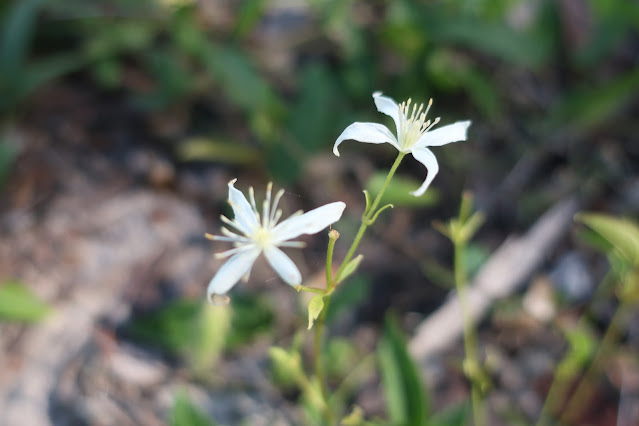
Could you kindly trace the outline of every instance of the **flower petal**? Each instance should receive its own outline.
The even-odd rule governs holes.
[[[207,293],[208,300],[212,300],[213,296],[218,295],[222,295],[229,291],[241,278],[244,275],[249,272],[253,264],[262,251],[261,248],[254,248],[239,252],[234,255],[219,269],[210,282],[208,286]]]
[[[355,122],[347,127],[337,139],[332,152],[337,156],[339,156],[338,146],[345,140],[352,139],[360,142],[377,144],[384,143],[389,143],[399,150],[398,144],[396,138],[386,126],[376,123],[369,123]]]
[[[372,94],[378,111],[383,113],[389,116],[394,120],[396,127],[397,134],[399,134],[399,106],[392,98],[388,97],[382,95],[382,92],[378,91]]]
[[[229,193],[229,201],[234,213],[235,219],[242,229],[241,230],[248,235],[255,226],[259,225],[258,220],[250,204],[242,192],[234,188],[234,184],[238,179],[233,179],[228,183]]]
[[[415,191],[410,193],[415,196],[419,196],[423,195],[438,172],[439,170],[439,166],[436,158],[434,154],[427,148],[422,147],[420,148],[415,148],[411,151],[414,157],[420,162],[427,168],[427,175],[426,179],[422,185]]]
[[[463,141],[467,139],[467,128],[471,125],[471,121],[461,121],[424,133],[415,145],[416,147],[439,146],[447,144],[452,142]]]
[[[264,251],[265,256],[269,263],[272,267],[284,281],[290,285],[295,286],[301,284],[302,278],[299,270],[291,259],[281,250],[275,246],[271,245],[266,247]]]
[[[333,223],[339,220],[345,208],[345,203],[341,202],[334,202],[312,210],[300,216],[293,216],[283,221],[272,230],[272,237],[275,244],[292,239],[303,234],[314,234],[324,229]]]

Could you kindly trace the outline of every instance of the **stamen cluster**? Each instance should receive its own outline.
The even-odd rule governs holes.
[[[419,140],[421,136],[427,132],[441,120],[438,116],[431,124],[431,120],[425,121],[430,108],[433,102],[431,97],[424,111],[424,104],[412,104],[412,111],[411,108],[411,99],[409,98],[407,102],[402,102],[399,106],[399,115],[398,142],[401,149],[406,152]]]

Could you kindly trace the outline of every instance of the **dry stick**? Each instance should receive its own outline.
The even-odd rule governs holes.
[[[472,282],[468,286],[469,318],[476,323],[485,313],[494,301],[513,293],[545,259],[547,255],[569,228],[578,207],[576,199],[571,197],[557,203],[539,218],[533,227],[522,237],[509,237],[485,264]],[[441,307],[424,320],[418,327],[409,344],[410,353],[418,360],[426,360],[454,344],[463,334],[463,322],[460,313],[460,302],[458,296],[454,294]]]

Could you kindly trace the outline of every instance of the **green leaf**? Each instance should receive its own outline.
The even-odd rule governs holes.
[[[177,148],[177,153],[181,160],[186,161],[191,161],[195,160],[200,161],[213,161],[230,164],[239,164],[244,165],[255,164],[259,164],[261,158],[257,150],[234,142],[202,137],[197,137],[182,141]]]
[[[508,26],[503,20],[488,21],[469,16],[458,15],[454,17],[446,13],[435,13],[423,19],[430,25],[428,29],[432,36],[434,42],[447,44],[452,43],[462,45],[469,48],[495,57],[510,63],[534,68],[542,66],[550,60],[555,50],[555,42],[552,31],[547,30],[541,26],[537,27],[535,32],[523,32],[517,31]]]
[[[159,310],[142,315],[137,318],[133,318],[131,324],[127,327],[126,334],[135,339],[145,341],[157,345],[166,350],[176,353],[184,353],[190,346],[193,341],[193,330],[197,325],[198,313],[202,303],[201,301],[189,300],[178,300]]]
[[[356,271],[364,256],[360,254],[350,261],[349,262],[345,267],[342,274],[337,282],[338,284],[345,280]]]
[[[323,295],[319,294],[311,299],[308,306],[308,329],[310,330],[324,307],[324,299]]]
[[[7,143],[0,142],[0,192],[4,185],[6,179],[11,169],[13,163],[18,154],[17,149]]]
[[[613,82],[605,84],[597,84],[584,87],[566,95],[562,100],[548,115],[550,122],[549,126],[553,128],[558,125],[572,125],[584,131],[591,129],[610,119],[625,105],[634,99],[634,95],[639,89],[639,71],[635,70],[616,78]]]
[[[234,348],[252,339],[255,335],[270,330],[274,316],[272,309],[263,298],[236,293],[231,299],[230,306],[211,306],[200,300],[177,300],[158,310],[133,318],[125,331],[129,337],[156,345],[172,353],[184,356],[190,361],[195,362],[194,367],[198,366],[197,360],[201,360],[203,368],[206,368],[206,354],[213,354],[220,349],[220,338],[224,337],[224,348]],[[229,328],[227,315],[231,315],[231,325]]]
[[[639,264],[639,227],[635,222],[625,219],[616,218],[608,215],[593,213],[580,213],[575,216],[575,219],[585,224],[597,232],[614,246],[615,252],[622,256],[623,259],[635,266]]]
[[[32,36],[35,30],[36,18],[38,12],[44,0],[22,0],[14,2],[13,6],[7,14],[2,26],[0,45],[0,68],[3,72],[0,76],[0,88],[18,79],[24,67],[29,51]]]
[[[435,188],[432,187],[423,195],[417,198],[409,193],[419,188],[422,182],[410,178],[398,176],[394,176],[387,188],[379,205],[390,204],[403,207],[420,207],[433,206],[438,202],[439,196]],[[386,179],[387,172],[375,172],[371,177],[365,186],[373,200],[382,188]]]
[[[339,92],[335,84],[334,78],[330,71],[323,66],[313,65],[306,68],[302,75],[299,99],[291,109],[288,126],[297,143],[310,153],[314,152],[333,142],[334,136],[339,130],[335,128],[336,122],[335,117],[339,114],[337,110],[339,106],[338,98]]]
[[[210,419],[195,406],[190,401],[185,391],[180,391],[176,397],[170,414],[170,426],[211,426],[215,423]]]
[[[255,26],[262,17],[266,6],[265,0],[247,0],[243,2],[235,22],[235,26],[234,31],[237,36],[242,37],[248,34]]]
[[[430,426],[464,426],[468,424],[469,414],[472,408],[468,401],[461,402],[463,403],[454,404],[431,416],[428,420],[427,425]]]
[[[50,311],[50,307],[44,302],[39,299],[23,284],[16,281],[9,281],[0,285],[0,318],[13,321],[34,322],[42,320]]]
[[[387,314],[383,335],[378,345],[378,355],[381,371],[382,383],[386,397],[387,409],[391,422],[396,425],[417,426],[425,425],[429,412],[429,403],[416,366],[408,353],[405,339],[395,319]]]

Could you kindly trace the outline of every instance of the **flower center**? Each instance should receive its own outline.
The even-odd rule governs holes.
[[[424,134],[440,121],[438,116],[431,124],[431,120],[426,121],[426,117],[432,104],[432,98],[424,109],[424,104],[413,104],[411,109],[411,99],[405,102],[402,102],[399,106],[399,120],[398,139],[399,145],[403,152],[408,152],[420,138]]]
[[[256,230],[253,236],[253,239],[256,244],[263,248],[271,244],[271,234],[268,229],[263,228],[265,227],[259,226]]]

